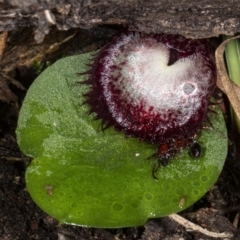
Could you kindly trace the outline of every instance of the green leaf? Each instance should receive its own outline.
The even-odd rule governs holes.
[[[173,159],[168,166],[160,168],[157,174],[159,181],[154,180],[151,173],[154,159],[147,160],[157,149],[156,145],[142,142],[134,138],[127,138],[123,133],[110,128],[104,131],[101,130],[101,122],[94,120],[94,115],[88,115],[89,109],[87,105],[82,105],[84,98],[83,94],[88,91],[88,86],[77,83],[84,80],[87,76],[83,76],[76,74],[86,70],[85,64],[90,57],[90,53],[62,59],[44,71],[33,84],[27,94],[20,113],[17,131],[18,143],[25,154],[33,157],[34,159],[26,171],[26,180],[27,188],[34,201],[46,212],[56,218],[62,223],[111,228],[143,225],[148,219],[160,217],[183,210],[191,205],[206,193],[216,180],[222,169],[227,152],[227,142],[226,131],[223,117],[219,110],[217,114],[210,114],[210,121],[214,126],[214,130],[210,127],[202,131],[198,140],[202,147],[202,156],[198,159],[191,158],[185,150],[177,155],[177,159]]]

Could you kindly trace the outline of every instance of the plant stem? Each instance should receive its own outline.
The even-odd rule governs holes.
[[[228,43],[225,50],[226,61],[228,70],[229,78],[233,81],[239,86],[240,86],[240,43],[239,39],[235,39]],[[240,121],[237,117],[233,109],[231,107],[231,116],[234,129],[236,129],[239,134],[240,132]],[[227,38],[231,38],[227,36],[224,36],[224,40],[229,39]]]

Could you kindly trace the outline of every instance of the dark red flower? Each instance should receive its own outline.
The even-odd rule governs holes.
[[[210,100],[216,84],[216,77],[214,59],[208,39],[195,40],[189,39],[179,35],[157,34],[148,34],[137,32],[124,31],[116,36],[106,45],[102,48],[95,58],[90,73],[87,83],[91,84],[91,90],[86,94],[87,100],[86,101],[90,106],[90,111],[95,113],[97,118],[102,120],[105,126],[114,126],[117,130],[124,131],[127,136],[133,136],[138,138],[143,141],[160,144],[166,143],[170,146],[177,146],[176,141],[192,139],[194,135],[201,126],[206,117]],[[164,152],[157,154],[160,156]],[[177,149],[173,150],[174,154]]]

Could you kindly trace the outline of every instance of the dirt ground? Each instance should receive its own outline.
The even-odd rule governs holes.
[[[100,229],[66,225],[59,225],[57,221],[37,207],[29,195],[25,186],[24,174],[27,166],[31,160],[22,154],[17,145],[15,131],[20,107],[28,88],[40,72],[51,63],[63,56],[81,53],[96,49],[103,45],[108,37],[112,35],[116,30],[108,27],[91,30],[75,30],[60,32],[53,28],[42,44],[35,44],[31,28],[20,32],[10,32],[2,43],[3,55],[1,63],[0,84],[1,88],[0,107],[0,240],[30,239],[57,239],[61,240],[82,239],[110,239],[138,239],[146,240],[165,239],[163,240],[178,239],[240,239],[239,221],[240,201],[240,184],[239,137],[231,135],[229,119],[229,112],[225,112],[227,124],[229,128],[229,153],[223,171],[216,183],[205,196],[191,207],[180,214],[184,218],[214,233],[229,233],[229,237],[222,237],[218,234],[214,237],[190,229],[187,225],[179,224],[168,217],[149,220],[145,226],[119,229]],[[226,108],[228,107],[224,97],[223,98]]]

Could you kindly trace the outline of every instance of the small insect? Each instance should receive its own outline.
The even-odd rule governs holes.
[[[195,143],[195,135],[201,127],[203,122],[207,119],[207,114],[209,110],[210,100],[216,85],[216,73],[213,53],[208,39],[188,39],[180,35],[161,34],[150,34],[125,30],[112,38],[98,53],[94,58],[91,69],[86,72],[90,77],[83,83],[91,85],[86,97],[85,103],[90,105],[90,113],[95,113],[97,119],[101,119],[103,124],[103,130],[112,125],[116,130],[123,131],[128,136],[135,137],[142,141],[158,144],[157,156],[158,162],[152,169],[154,177],[160,165],[167,165],[170,158],[183,149]],[[194,156],[201,155],[200,145],[194,144],[191,151]]]
[[[200,144],[196,141],[196,138],[197,134],[193,134],[195,135],[191,137],[186,139],[183,138],[179,139],[173,139],[172,141],[163,143],[158,146],[157,154],[156,152],[151,158],[153,157],[157,157],[157,161],[155,161],[152,170],[152,175],[155,180],[159,180],[156,176],[156,174],[160,166],[167,166],[170,160],[176,153],[181,152],[184,148],[189,148],[189,155],[194,158],[199,158],[201,155],[201,148]]]
[[[195,142],[190,146],[189,151],[189,155],[193,158],[197,159],[201,157],[202,153],[202,149],[200,144],[197,142]]]

